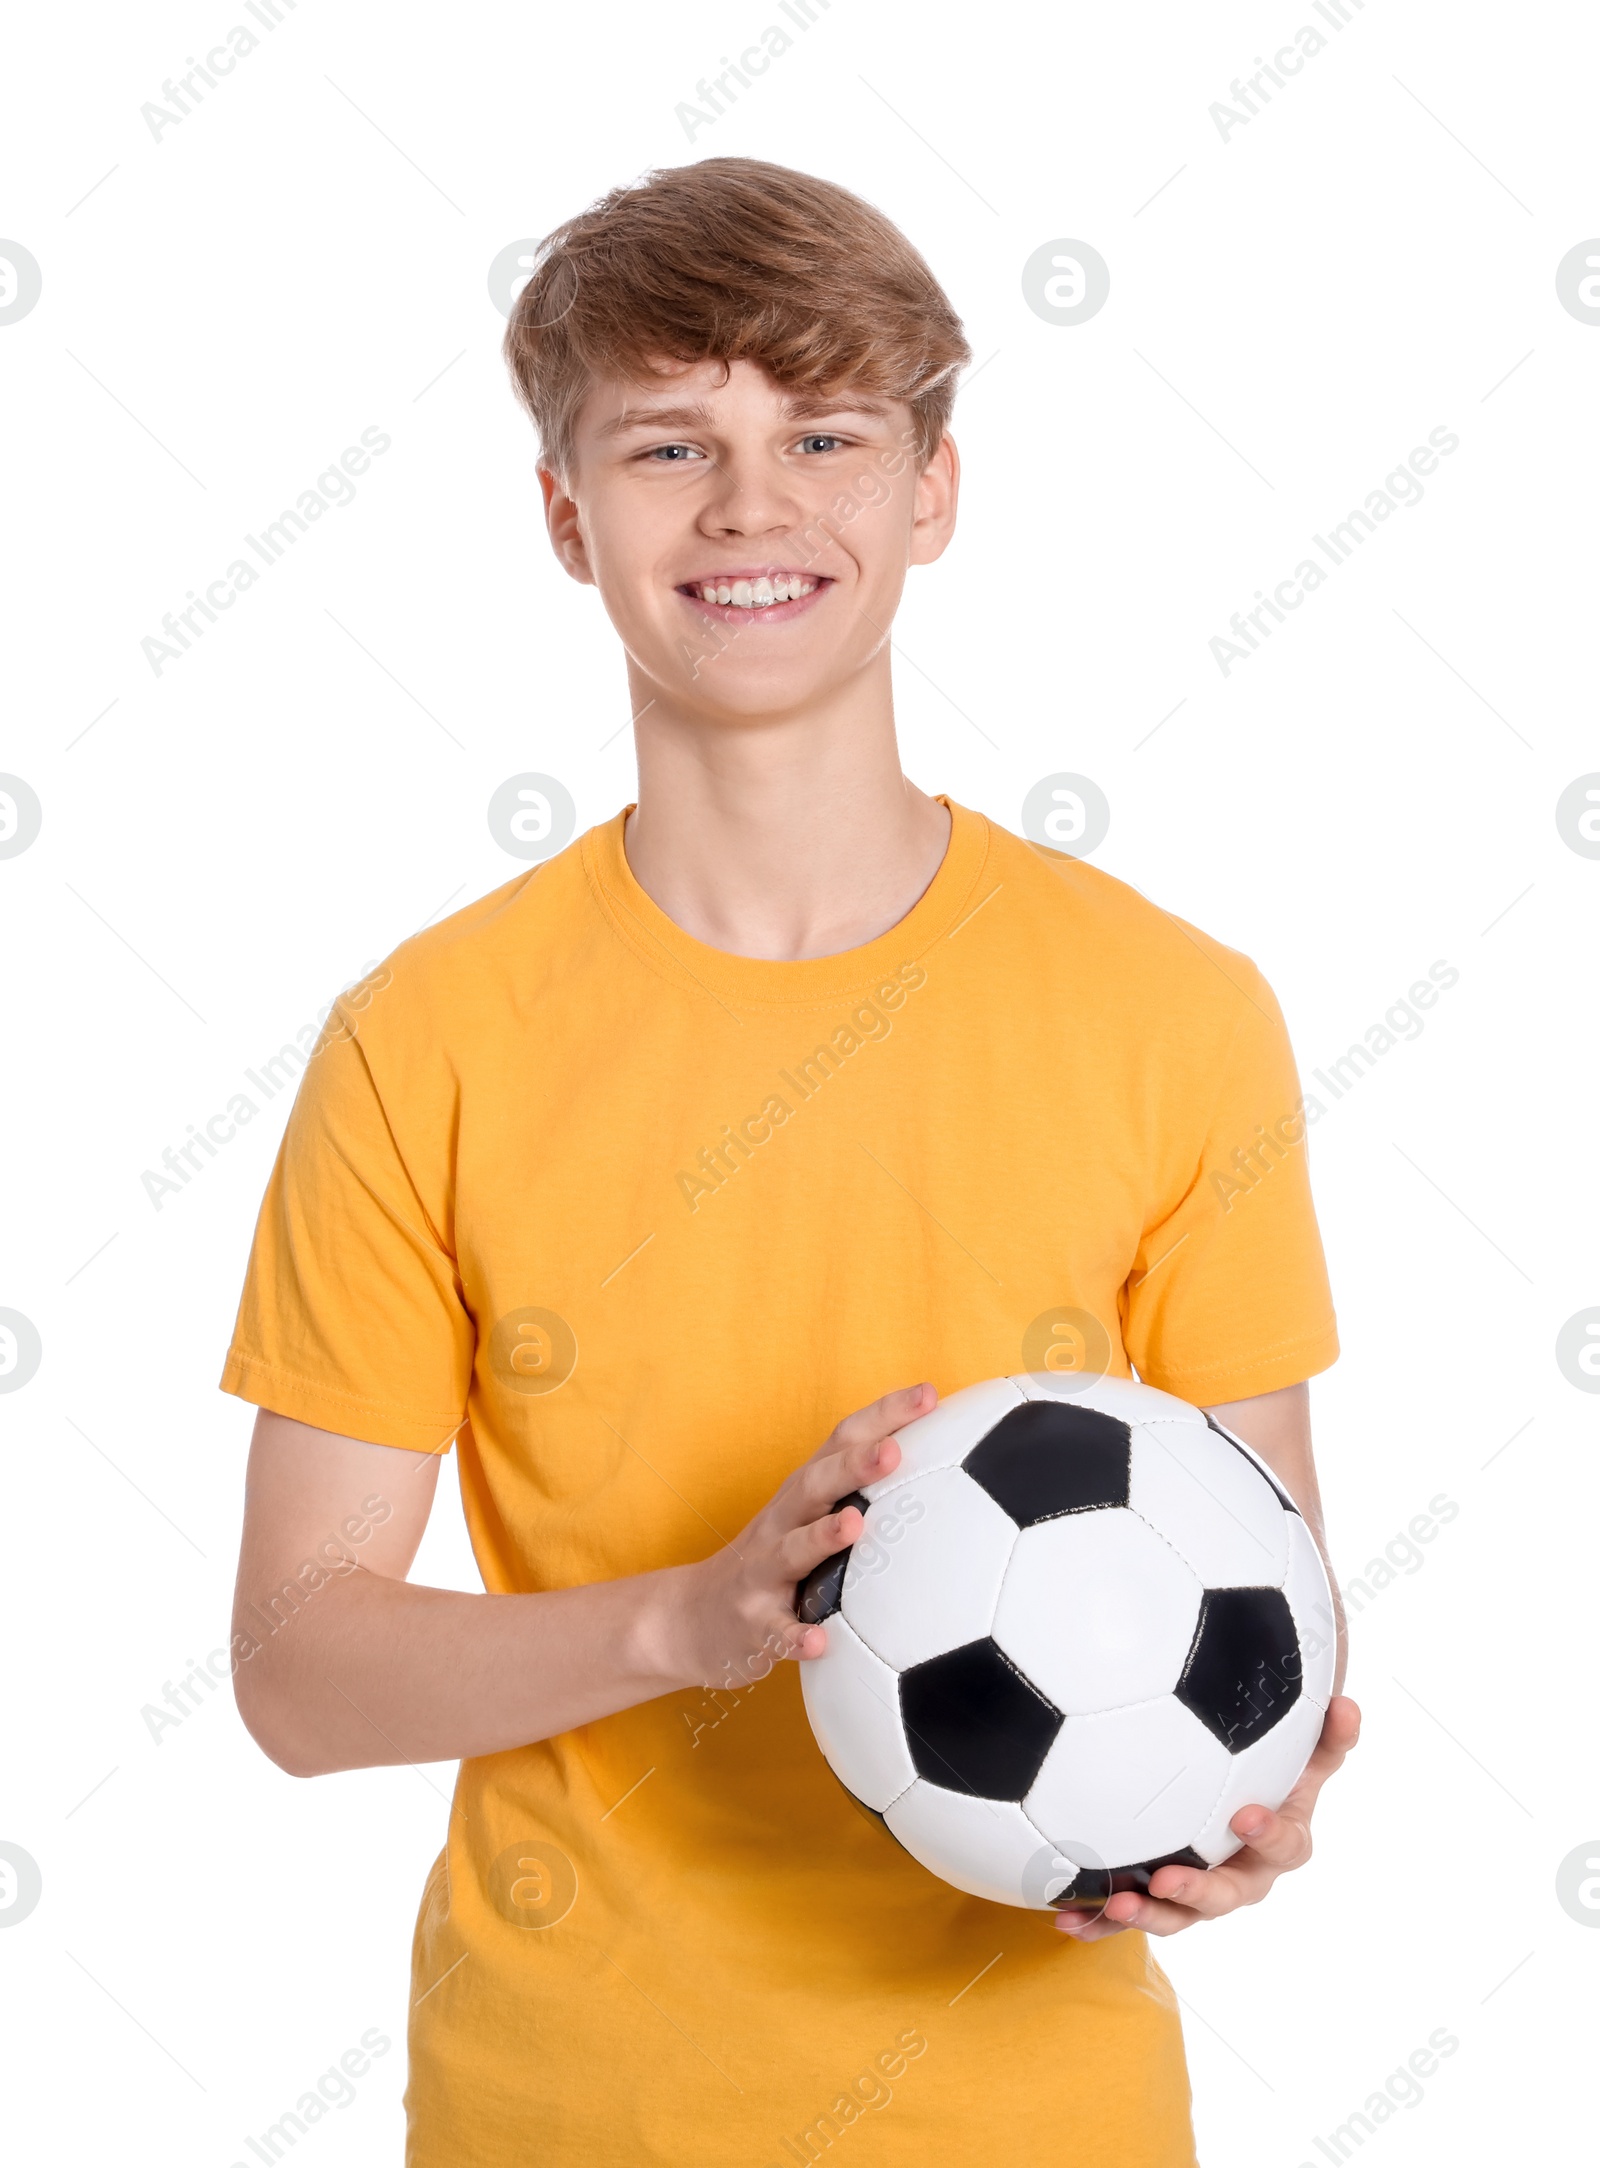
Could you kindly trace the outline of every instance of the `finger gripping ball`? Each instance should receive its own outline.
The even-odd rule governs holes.
[[[807,1712],[822,1752],[841,1783],[926,1868],[974,1896],[1039,1909],[1101,1901],[1116,1888],[1144,1889],[1160,1864],[1216,1865],[1240,1848],[1228,1822],[1246,1804],[1280,1807],[1314,1750],[1333,1686],[1334,1603],[1318,1549],[1293,1503],[1258,1456],[1196,1407],[1133,1380],[1030,1375],[984,1382],[957,1393],[897,1434],[903,1457],[893,1473],[850,1498],[866,1521],[858,1543],[818,1566],[797,1591],[800,1617],[827,1625],[827,1653],[801,1667]]]

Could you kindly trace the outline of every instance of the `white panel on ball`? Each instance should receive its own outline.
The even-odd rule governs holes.
[[[951,1467],[913,1478],[869,1504],[864,1532],[853,1549],[843,1583],[842,1612],[870,1649],[898,1671],[988,1635],[1017,1532],[1014,1521],[960,1467]]]
[[[920,1779],[884,1813],[891,1832],[926,1868],[969,1894],[1014,1906],[1029,1903],[1023,1877],[1046,1846],[1044,1837],[1015,1803],[986,1800],[947,1790]]]
[[[1157,1416],[1206,1428],[1202,1411],[1178,1398],[1132,1380],[1109,1375],[1091,1379],[1078,1372],[1017,1374],[1011,1381],[1030,1400],[1076,1401],[1131,1423],[1149,1420]]]
[[[1325,1709],[1331,1696],[1336,1662],[1335,1622],[1329,1581],[1313,1537],[1299,1516],[1284,1514],[1288,1529],[1290,1556],[1284,1588],[1297,1631],[1303,1664],[1302,1689],[1307,1697]]]
[[[1246,1805],[1261,1805],[1277,1811],[1297,1780],[1318,1740],[1326,1711],[1302,1694],[1267,1735],[1232,1758],[1224,1788],[1209,1817],[1190,1841],[1194,1850],[1213,1866],[1230,1857],[1243,1843],[1227,1824]]]
[[[1206,1822],[1229,1777],[1231,1757],[1218,1740],[1176,1698],[1166,1695],[1131,1708],[1067,1718],[1023,1804],[1031,1819],[1060,1849],[1083,1866],[1127,1867],[1183,1848]]]
[[[993,1632],[996,1642],[1055,1707],[1069,1714],[1119,1708],[1171,1692],[1179,1678],[1197,1625],[1202,1585],[1168,1543],[1132,1512],[1120,1507],[1066,1515],[1020,1533],[998,1604]]]
[[[1282,1585],[1288,1562],[1289,1519],[1272,1488],[1228,1440],[1205,1426],[1156,1420],[1139,1424],[1133,1431],[1130,1507],[1175,1547],[1208,1588]]]
[[[872,1653],[839,1615],[826,1620],[827,1650],[822,1657],[802,1662],[800,1672],[807,1715],[824,1756],[839,1779],[862,1803],[880,1812],[912,1785],[916,1776],[900,1721],[897,1676]]]
[[[1010,1379],[994,1379],[963,1388],[938,1403],[929,1414],[917,1419],[895,1434],[903,1452],[902,1464],[893,1473],[864,1489],[869,1501],[881,1498],[914,1476],[959,1464],[970,1449],[1010,1411],[1024,1404],[1024,1396]]]

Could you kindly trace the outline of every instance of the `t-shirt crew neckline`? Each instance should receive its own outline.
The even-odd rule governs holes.
[[[951,830],[944,856],[927,889],[903,919],[867,944],[828,956],[790,960],[745,957],[704,944],[676,924],[640,886],[627,861],[622,832],[632,804],[582,838],[582,864],[599,905],[618,935],[649,967],[672,979],[683,973],[714,996],[751,1005],[805,1005],[862,992],[894,973],[951,931],[966,908],[989,851],[988,821],[940,794],[938,800],[951,814]]]

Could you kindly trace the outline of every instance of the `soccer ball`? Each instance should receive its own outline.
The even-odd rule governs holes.
[[[1215,1866],[1241,1847],[1228,1822],[1246,1804],[1280,1807],[1315,1747],[1332,1689],[1335,1652],[1333,1600],[1318,1549],[1294,1505],[1258,1456],[1196,1407],[1134,1380],[1036,1374],[988,1381],[957,1392],[900,1432],[901,1466],[850,1499],[866,1517],[859,1542],[821,1564],[797,1590],[799,1617],[827,1624],[827,1653],[800,1666],[807,1712],[825,1759],[845,1787],[922,1865],[973,1896],[1036,1909],[1101,1902],[1116,1889],[1144,1889],[1159,1865]]]

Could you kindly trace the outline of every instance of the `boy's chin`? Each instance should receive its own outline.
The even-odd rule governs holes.
[[[781,723],[827,704],[843,685],[835,673],[824,671],[753,672],[742,678],[718,675],[716,664],[704,666],[694,678],[680,678],[672,693],[673,706],[687,719],[702,718],[709,726],[746,727]]]

